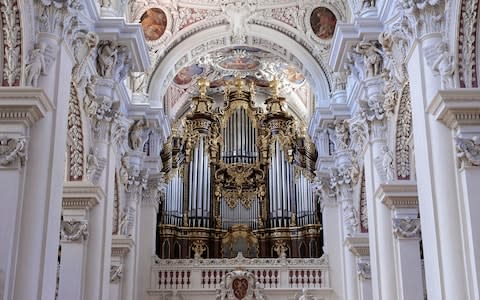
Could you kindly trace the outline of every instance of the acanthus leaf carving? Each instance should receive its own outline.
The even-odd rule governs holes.
[[[401,11],[408,21],[408,25],[415,34],[417,39],[418,38],[430,33],[442,32],[445,24],[445,0],[427,0],[423,1],[401,0],[399,4]]]
[[[2,0],[0,3],[0,9],[2,22],[4,51],[3,83],[4,86],[10,86],[19,85],[21,70],[21,31],[19,10],[18,5],[16,0]]]
[[[477,17],[479,0],[463,0],[461,8],[461,17],[460,19],[458,47],[459,51],[459,71],[460,87],[469,88],[478,87],[477,75],[476,71],[477,65],[477,55],[475,54],[476,44]]]
[[[65,242],[80,242],[86,240],[88,236],[88,222],[85,220],[62,220],[61,225],[60,232],[61,236],[61,240]]]
[[[407,81],[403,87],[401,96],[399,100],[400,102],[398,113],[396,129],[396,170],[398,179],[407,180],[411,177],[412,164],[410,160],[411,149],[409,143],[412,133],[412,119],[411,102],[409,82]]]
[[[70,90],[70,97],[68,105],[68,115],[67,124],[68,128],[67,133],[70,138],[69,151],[69,177],[70,179],[75,181],[83,179],[84,171],[84,147],[83,140],[84,140],[82,128],[82,121],[77,85],[72,80]]]
[[[394,218],[393,221],[393,231],[394,235],[398,238],[420,238],[421,234],[420,225],[420,220],[421,219],[417,218],[403,217],[405,218]]]
[[[19,162],[19,165],[22,166],[24,165],[26,154],[26,138],[24,137],[11,138],[3,135],[0,139],[0,166],[7,167],[11,166],[17,162]]]

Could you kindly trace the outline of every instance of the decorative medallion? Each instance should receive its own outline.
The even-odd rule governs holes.
[[[164,34],[167,24],[167,18],[163,10],[159,8],[151,8],[146,11],[142,16],[140,20],[141,25],[144,32],[145,37],[147,41],[153,41],[158,39]]]
[[[334,32],[337,20],[335,16],[332,11],[325,7],[318,7],[313,10],[310,20],[311,26],[313,31],[317,37],[323,40],[330,39],[333,37]]]

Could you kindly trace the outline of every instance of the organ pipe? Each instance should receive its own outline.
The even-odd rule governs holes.
[[[305,176],[311,170],[305,170],[305,162],[301,167],[299,161],[307,161],[317,154],[303,151],[303,143],[297,147],[298,134],[294,127],[293,118],[285,111],[282,98],[276,93],[272,93],[272,98],[267,99],[266,111],[262,111],[255,107],[248,91],[239,91],[242,85],[236,83],[231,92],[226,89],[224,108],[219,110],[212,110],[213,100],[206,95],[206,90],[203,84],[200,96],[192,98],[193,108],[186,117],[186,122],[180,122],[175,132],[183,133],[175,137],[179,142],[177,152],[186,153],[190,156],[176,162],[178,168],[167,184],[165,205],[166,223],[183,225],[181,219],[184,213],[188,213],[188,225],[194,227],[212,227],[215,223],[212,218],[219,214],[222,219],[221,226],[226,229],[236,223],[248,224],[252,228],[259,229],[259,216],[266,218],[262,221],[272,227],[282,227],[295,226],[291,219],[296,215],[297,225],[305,225],[314,222],[314,202],[310,181],[313,175]],[[214,123],[218,125],[221,144],[218,149],[219,157],[211,157],[209,152],[210,140],[213,138],[211,128]],[[267,194],[261,198],[258,194],[259,185],[265,185]],[[272,151],[260,151],[259,142],[265,143]],[[216,199],[212,191],[221,191],[220,202],[211,202]],[[235,207],[229,207],[227,200],[236,203]],[[299,176],[295,175],[294,167],[300,169]],[[161,155],[172,160],[178,156]],[[178,176],[184,171],[185,177]],[[292,153],[301,158],[297,160]],[[215,186],[220,184],[220,190]],[[255,185],[249,186],[253,181]]]

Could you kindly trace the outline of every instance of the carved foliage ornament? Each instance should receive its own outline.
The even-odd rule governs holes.
[[[85,220],[63,220],[61,223],[61,233],[60,231],[62,241],[75,242],[80,242],[87,239],[88,235],[88,230],[87,226],[88,222]]]
[[[464,138],[456,138],[455,140],[457,152],[457,156],[459,160],[463,166],[480,166],[480,142],[478,136],[474,136],[474,137],[470,139]]]
[[[358,262],[357,265],[357,273],[360,278],[365,280],[370,279],[371,279],[371,270],[370,263],[368,262],[362,261],[364,262]]]
[[[408,24],[413,32],[415,32],[418,38],[430,33],[441,32],[445,23],[445,0],[426,0],[422,1],[402,0],[400,2],[400,9],[409,22]]]
[[[420,219],[416,218],[411,218],[408,217],[404,218],[394,218],[393,221],[393,231],[394,235],[398,238],[420,238],[421,233],[420,226]]]
[[[123,275],[123,264],[120,264],[116,265],[111,265],[110,270],[110,282],[113,283],[120,281]]]
[[[16,0],[0,0],[0,8],[3,33],[4,56],[3,77],[3,86],[15,86],[19,85],[21,66],[21,32],[20,19],[18,5]]]
[[[471,88],[478,87],[477,72],[476,73],[477,63],[477,55],[475,55],[476,43],[476,34],[478,19],[478,0],[462,0],[461,13],[459,31],[458,47],[459,51],[459,71],[460,87],[465,88]]]
[[[25,154],[26,141],[26,137],[10,138],[6,136],[2,136],[0,139],[0,166],[6,167],[11,166],[17,162],[22,166],[24,165],[26,153]]]

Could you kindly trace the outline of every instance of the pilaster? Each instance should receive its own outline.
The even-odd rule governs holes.
[[[17,270],[17,263],[20,241],[25,232],[20,231],[24,223],[29,223],[24,206],[24,191],[27,165],[34,163],[30,159],[30,153],[35,150],[30,146],[31,127],[47,115],[53,110],[53,105],[42,89],[35,88],[1,87],[0,92],[0,188],[2,192],[2,208],[0,216],[0,238],[3,242],[0,248],[0,268],[5,273],[0,284],[3,288],[3,299],[10,299],[14,297],[15,274]]]
[[[96,206],[100,201],[104,201],[105,195],[100,188],[89,183],[80,181],[78,182],[65,182],[63,194],[62,213],[63,219],[61,223],[61,258],[59,276],[60,280],[59,284],[58,297],[61,299],[81,299],[85,297],[86,268],[87,264],[86,260],[88,256],[87,248],[90,211],[92,207]]]
[[[478,228],[480,224],[477,212],[480,208],[477,197],[480,190],[478,183],[480,179],[480,145],[478,141],[480,134],[480,93],[478,89],[449,89],[440,90],[428,108],[434,119],[440,122],[450,130],[449,142],[454,144],[454,155],[452,159],[456,166],[455,174],[458,180],[457,191],[454,203],[459,206],[459,222],[446,225],[453,226],[457,233],[462,236],[466,276],[469,297],[473,299],[480,297],[479,287],[480,283],[480,253],[477,246],[480,242]]]
[[[415,183],[403,181],[398,181],[380,185],[376,193],[379,200],[391,210],[392,226],[392,232],[394,237],[394,251],[396,272],[398,275],[396,278],[400,299],[424,299],[423,288],[422,264],[420,254],[420,246],[419,242],[421,237],[420,230],[420,220],[418,217],[418,203],[417,188]]]
[[[372,290],[370,256],[368,234],[361,234],[359,233],[345,239],[345,245],[349,250],[355,257],[356,264],[357,284],[359,292],[359,299],[363,300],[372,299]]]

